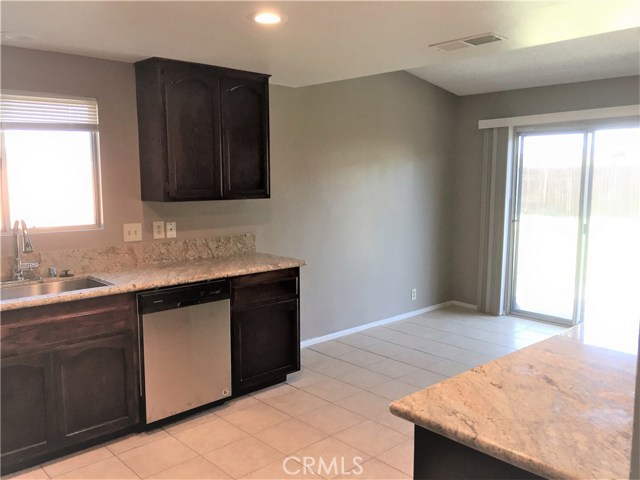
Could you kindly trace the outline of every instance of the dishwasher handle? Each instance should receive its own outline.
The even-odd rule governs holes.
[[[148,292],[138,293],[138,299],[139,313],[144,315],[151,313],[173,309],[184,308],[196,305],[229,299],[230,297],[230,287],[228,281],[211,281],[183,286],[164,288]]]
[[[204,302],[200,300],[197,299],[193,300],[179,301],[177,304],[177,308],[180,308],[193,306],[198,305],[203,303],[207,303],[209,302]]]

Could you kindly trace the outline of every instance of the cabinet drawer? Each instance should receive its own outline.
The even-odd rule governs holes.
[[[246,305],[254,305],[297,297],[299,293],[298,268],[290,269],[243,276],[235,278],[231,280],[232,290],[232,305],[234,308]]]
[[[130,295],[105,297],[76,302],[68,302],[40,307],[27,308],[13,311],[3,312],[0,330],[0,340],[2,344],[2,356],[5,357],[68,342],[76,342],[81,339],[133,329],[133,303]]]

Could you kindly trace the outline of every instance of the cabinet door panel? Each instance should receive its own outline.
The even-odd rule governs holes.
[[[164,94],[167,140],[169,194],[172,199],[197,199],[220,198],[222,191],[221,185],[220,116],[219,93],[219,80],[204,68],[186,67],[182,69],[164,71]]]
[[[117,430],[136,422],[135,401],[132,396],[136,394],[132,355],[134,347],[129,335],[124,334],[57,349],[54,361],[59,392],[59,419],[62,436],[77,441]]]
[[[269,179],[268,112],[267,83],[246,80],[240,81],[230,77],[222,80],[222,128],[224,185],[224,198],[256,198],[269,196]]]
[[[55,430],[55,417],[53,411],[52,363],[50,354],[36,354],[32,355],[22,355],[1,360],[1,447],[3,464],[10,464],[47,451],[53,439],[52,434]]]
[[[244,388],[264,383],[271,377],[280,377],[299,369],[299,338],[298,299],[253,308],[239,309],[234,309],[232,313],[232,321],[234,333],[233,349],[234,367],[234,388],[240,391]]]

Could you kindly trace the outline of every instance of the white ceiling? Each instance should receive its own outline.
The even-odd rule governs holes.
[[[406,70],[457,94],[466,94],[638,74],[640,11],[639,0],[522,1],[414,1],[404,2],[350,1],[245,2],[241,1],[106,2],[101,1],[58,2],[4,1],[0,3],[2,44],[132,62],[152,56],[158,56],[225,66],[272,74],[272,83],[296,87],[364,76],[391,71]],[[494,31],[508,40],[446,53],[427,45]],[[250,21],[248,16],[266,6],[284,13],[289,18],[284,24],[274,27],[262,27]]]
[[[557,84],[627,76],[640,74],[640,28],[633,28],[549,44],[508,51],[437,64],[408,70],[411,73],[458,95],[464,95]]]

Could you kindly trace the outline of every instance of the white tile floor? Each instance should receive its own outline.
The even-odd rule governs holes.
[[[412,475],[413,425],[391,415],[387,408],[391,401],[559,332],[563,328],[512,317],[493,317],[457,307],[432,312],[302,349],[302,371],[289,376],[288,382],[239,399],[155,431],[130,436],[12,475],[7,478],[106,479],[199,479],[244,478],[276,479],[285,478],[408,478]],[[294,475],[288,476],[282,465],[289,456],[285,465]]]

